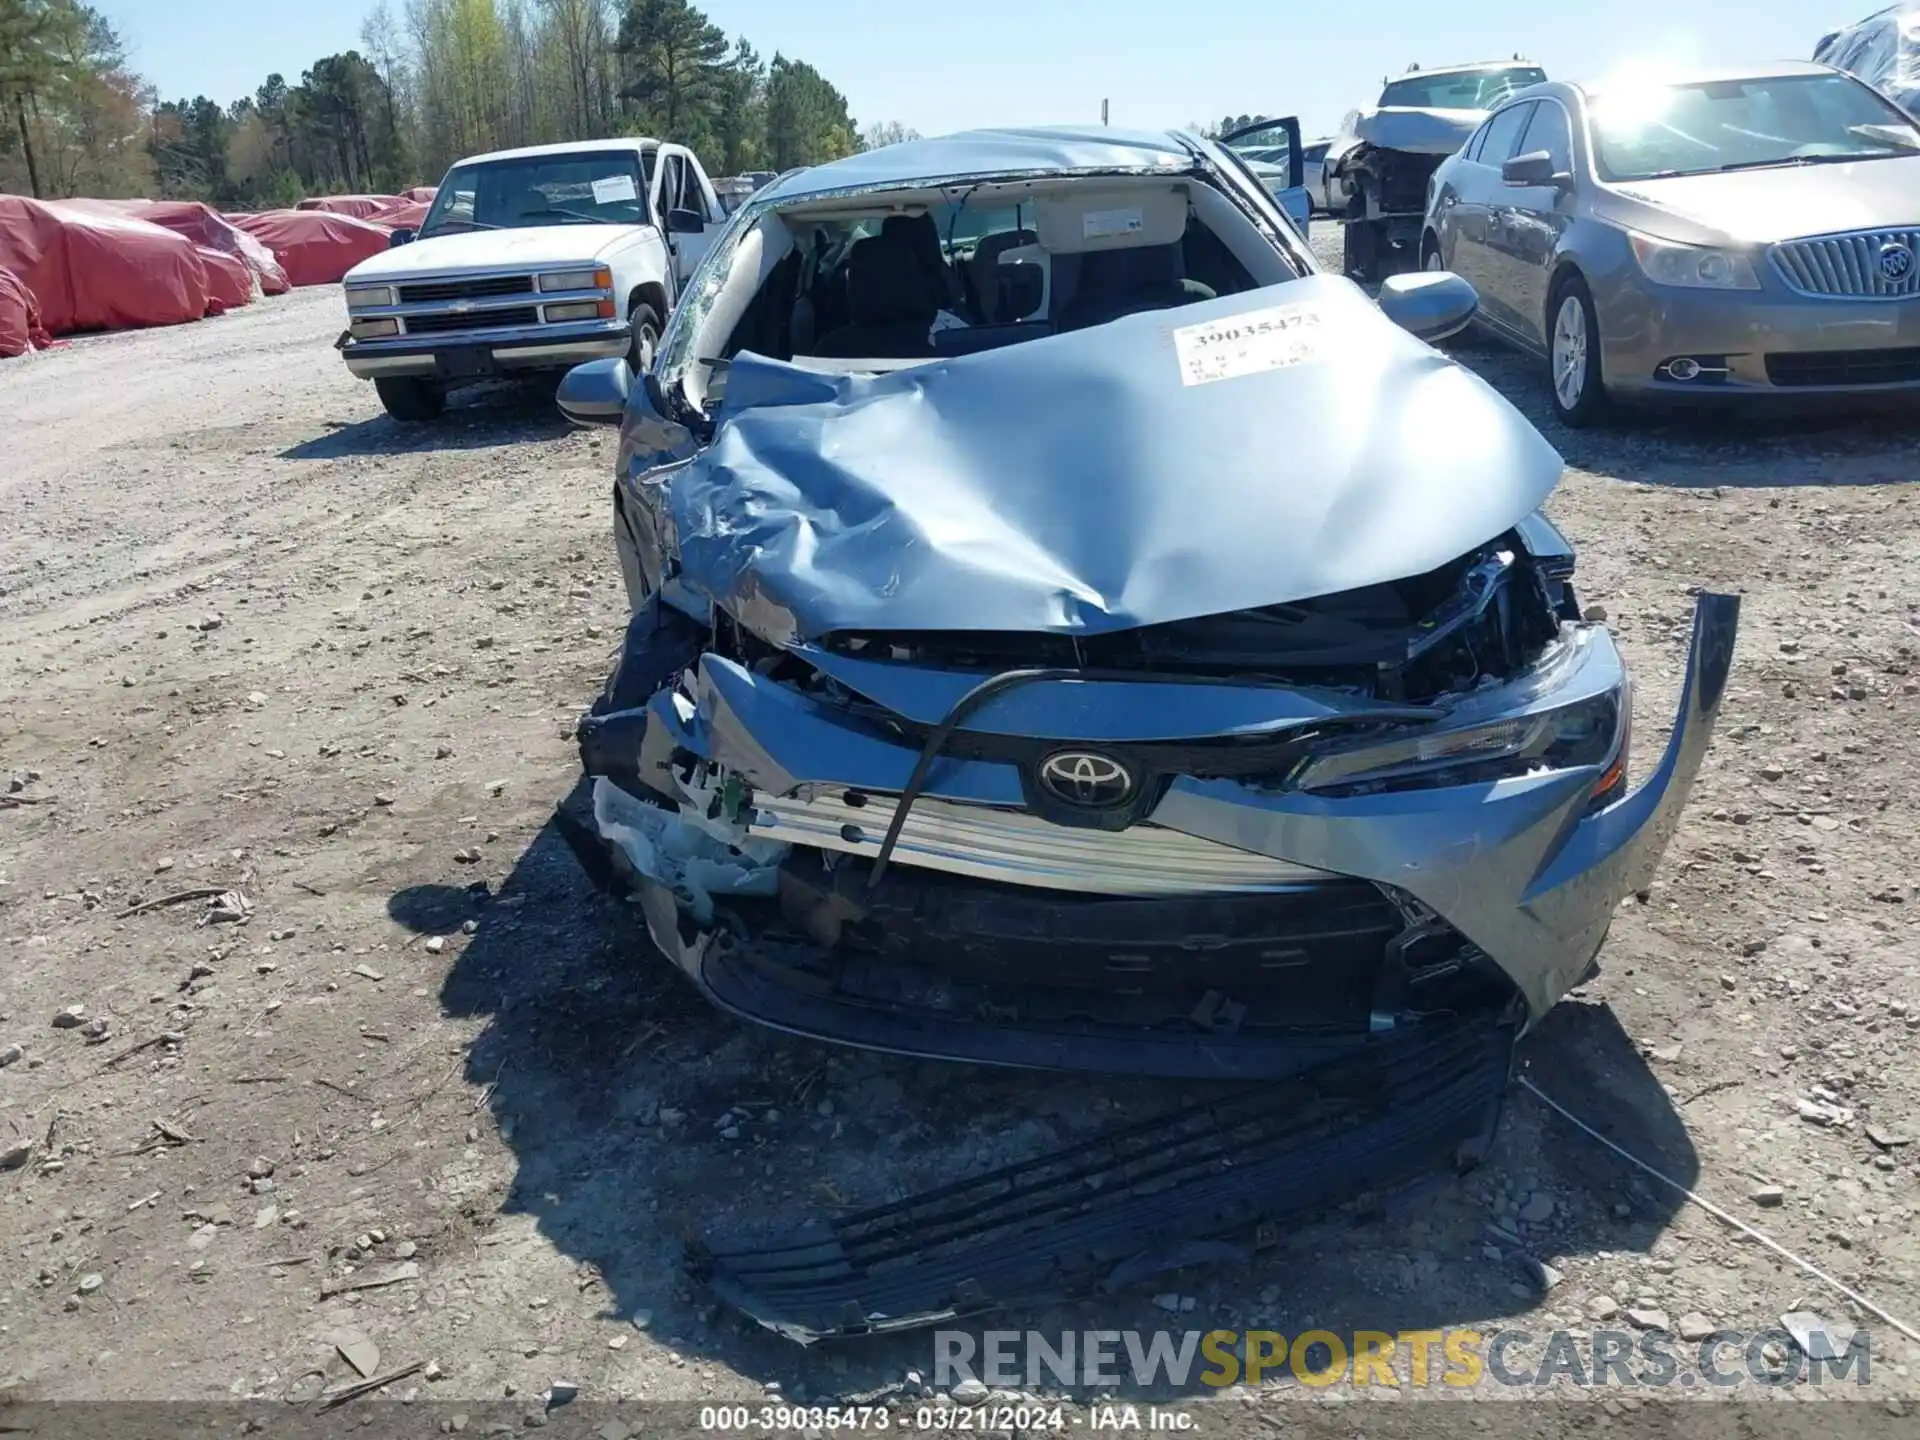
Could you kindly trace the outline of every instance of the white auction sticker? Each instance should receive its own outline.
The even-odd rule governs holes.
[[[630,202],[637,199],[637,191],[634,179],[630,174],[622,174],[592,181],[591,187],[594,200],[600,205],[624,201]]]
[[[1318,305],[1300,304],[1274,307],[1176,329],[1173,338],[1184,386],[1192,386],[1290,367],[1316,358],[1323,345],[1324,312]]]
[[[1085,212],[1083,216],[1083,239],[1091,239],[1138,234],[1144,229],[1144,213],[1138,206]]]

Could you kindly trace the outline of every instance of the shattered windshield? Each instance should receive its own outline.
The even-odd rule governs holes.
[[[1592,102],[1591,119],[1597,172],[1606,181],[1633,181],[1712,172],[1830,162],[1880,159],[1920,153],[1920,132],[1908,118],[1865,85],[1839,74],[1809,74],[1662,86],[1605,93]]]
[[[645,189],[637,157],[632,151],[606,150],[531,156],[458,166],[449,172],[420,231],[420,238],[475,229],[498,229],[571,224],[641,224],[647,220]]]
[[[1380,106],[1429,109],[1491,110],[1519,91],[1546,80],[1545,70],[1537,66],[1516,66],[1426,75],[1416,74],[1386,84],[1379,102]]]

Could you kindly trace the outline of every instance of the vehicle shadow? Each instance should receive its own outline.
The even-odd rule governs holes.
[[[491,449],[556,438],[568,432],[570,424],[554,405],[554,385],[529,382],[490,382],[458,389],[449,396],[446,412],[437,422],[402,425],[383,413],[366,420],[340,424],[324,435],[300,442],[281,452],[278,458],[290,460],[325,460],[359,456],[386,456],[442,450]]]
[[[390,897],[389,914],[405,927],[444,935],[476,922],[441,989],[446,1014],[486,1021],[464,1061],[469,1082],[490,1088],[490,1105],[518,1167],[501,1212],[531,1216],[549,1244],[598,1276],[607,1316],[642,1322],[660,1344],[778,1386],[792,1400],[898,1395],[908,1370],[935,1378],[932,1332],[801,1348],[739,1317],[684,1275],[685,1241],[713,1227],[776,1223],[894,1199],[922,1188],[1038,1155],[1203,1096],[1205,1085],[984,1070],[844,1051],[762,1031],[713,1012],[647,943],[637,910],[600,892],[587,878],[567,836],[587,812],[584,782],[560,804],[499,889],[415,886]],[[981,1332],[1247,1328],[1411,1331],[1507,1316],[1515,1327],[1546,1331],[1544,1263],[1600,1252],[1649,1251],[1675,1214],[1675,1199],[1515,1088],[1489,1159],[1466,1177],[1438,1176],[1396,1195],[1355,1204],[1295,1228],[1276,1246],[1220,1264],[1160,1273],[1096,1297],[1040,1302],[950,1328]],[[1680,1184],[1692,1184],[1698,1162],[1681,1120],[1608,1009],[1575,1001],[1554,1011],[1522,1049],[1525,1074]],[[1178,1390],[1128,1382],[1116,1394],[1148,1399]]]
[[[1850,410],[1773,414],[1729,410],[1623,409],[1599,427],[1575,431],[1561,422],[1554,413],[1542,362],[1515,353],[1483,337],[1452,344],[1449,353],[1500,391],[1557,448],[1572,468],[1618,479],[1675,488],[1838,486],[1902,483],[1915,478],[1914,455],[1920,446],[1920,414],[1913,410]]]

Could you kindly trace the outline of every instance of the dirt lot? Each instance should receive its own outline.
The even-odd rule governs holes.
[[[633,915],[591,890],[549,819],[575,782],[570,725],[603,680],[625,613],[608,533],[609,440],[569,430],[536,398],[482,395],[433,430],[399,430],[329,351],[339,302],[319,290],[179,330],[108,336],[0,367],[0,685],[0,789],[0,1011],[0,1148],[32,1147],[0,1176],[0,1372],[29,1398],[297,1398],[353,1377],[333,1343],[349,1327],[378,1348],[377,1374],[431,1360],[391,1394],[532,1406],[559,1380],[591,1399],[896,1394],[934,1358],[926,1336],[807,1352],[743,1324],[680,1276],[681,1237],[721,1213],[771,1215],[866,1201],[1043,1149],[1178,1098],[1177,1087],[986,1074],[840,1052],[750,1031],[707,1012],[647,950]],[[1533,366],[1477,346],[1460,352],[1540,423],[1571,465],[1552,511],[1580,546],[1583,600],[1606,609],[1637,672],[1637,770],[1644,772],[1669,728],[1695,587],[1743,592],[1743,630],[1725,720],[1649,902],[1622,909],[1598,979],[1527,1042],[1525,1072],[1571,1110],[1912,1323],[1919,1321],[1920,1089],[1920,948],[1916,948],[1920,697],[1920,423],[1658,423],[1578,436],[1555,427]],[[1629,1309],[1751,1332],[1800,1307],[1868,1323],[1877,1407],[1920,1394],[1920,1348],[1592,1143],[1517,1089],[1489,1164],[1385,1207],[1333,1215],[1241,1266],[1190,1269],[1101,1301],[1033,1309],[1007,1328],[1325,1328],[1630,1329]],[[244,894],[245,921],[212,919],[207,891]],[[327,1296],[342,1278],[393,1282]]]

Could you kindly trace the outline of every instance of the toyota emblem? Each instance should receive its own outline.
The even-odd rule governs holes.
[[[1111,757],[1093,752],[1062,751],[1049,756],[1039,767],[1039,782],[1049,794],[1061,802],[1081,808],[1104,809],[1122,804],[1133,795],[1135,779],[1126,767]]]
[[[1891,283],[1899,283],[1908,279],[1914,271],[1915,257],[1914,250],[1904,243],[1890,242],[1881,248],[1878,258],[1879,270],[1884,279]]]

